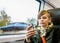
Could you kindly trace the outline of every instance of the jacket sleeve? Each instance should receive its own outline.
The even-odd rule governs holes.
[[[58,29],[57,34],[58,43],[60,43],[60,29]]]
[[[54,43],[60,43],[60,28],[56,28],[54,32]]]
[[[32,41],[30,42],[26,42],[26,38],[24,41],[24,43],[42,43],[41,37],[40,39],[38,39],[34,37],[33,36],[30,40]]]

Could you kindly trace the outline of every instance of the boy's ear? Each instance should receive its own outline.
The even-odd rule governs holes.
[[[50,24],[52,21],[50,17],[49,22]]]

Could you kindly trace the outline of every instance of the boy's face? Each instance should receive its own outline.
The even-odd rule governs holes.
[[[48,16],[47,14],[49,13],[47,13],[43,15],[39,18],[41,19],[38,19],[40,25],[43,26],[47,26],[51,20]]]

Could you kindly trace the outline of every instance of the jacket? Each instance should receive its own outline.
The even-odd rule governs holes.
[[[45,37],[46,39],[46,43],[60,43],[60,29],[58,28],[52,27],[54,28],[50,28],[49,31],[48,29]],[[34,39],[32,38],[31,37],[31,42],[29,42],[29,43],[35,43],[37,42],[32,40]],[[38,39],[38,42],[37,43],[42,43],[41,36],[39,41]],[[26,40],[23,42],[26,43],[28,43],[28,42],[26,42]],[[35,37],[35,39],[36,39],[36,38]]]

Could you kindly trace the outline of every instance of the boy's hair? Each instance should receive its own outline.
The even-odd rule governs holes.
[[[39,20],[41,16],[45,14],[47,14],[49,18],[51,17],[50,12],[46,10],[42,10],[42,11],[38,13],[38,18]]]

